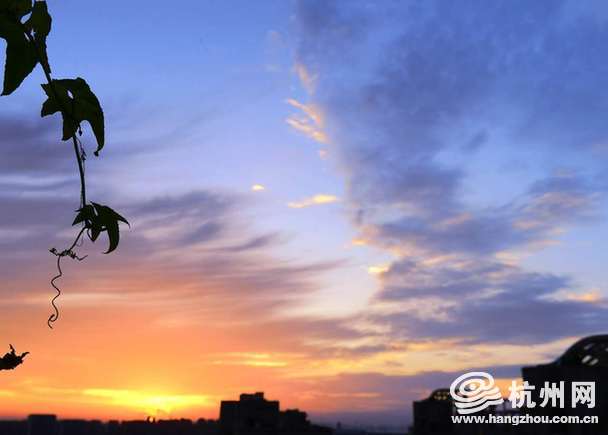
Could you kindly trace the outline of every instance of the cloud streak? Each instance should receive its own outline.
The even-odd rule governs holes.
[[[573,8],[572,2],[499,2],[490,6],[477,0],[456,3],[392,4],[386,7],[307,1],[298,3],[298,23],[302,32],[296,62],[317,78],[312,102],[324,113],[324,129],[332,138],[332,151],[347,181],[347,199],[360,239],[397,257],[387,271],[378,272],[381,287],[372,304],[367,319],[383,327],[388,337],[403,339],[450,337],[465,342],[541,343],[570,335],[598,332],[608,314],[606,306],[591,299],[558,299],[556,294],[578,291],[573,277],[531,271],[500,259],[547,245],[567,228],[595,222],[606,202],[606,177],[593,145],[607,141],[608,129],[603,120],[607,98],[604,85],[607,28],[585,8]],[[556,316],[565,321],[555,328],[546,327]]]
[[[334,203],[339,201],[339,198],[337,196],[328,194],[316,194],[314,196],[297,201],[290,202],[286,205],[291,208],[298,209],[319,205],[329,204]]]

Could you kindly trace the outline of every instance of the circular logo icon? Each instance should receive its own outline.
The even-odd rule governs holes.
[[[498,388],[495,384],[494,379],[490,374],[483,372],[469,372],[457,378],[450,386],[450,393],[459,414],[471,414],[485,409],[492,405],[497,405],[502,404],[504,400]]]

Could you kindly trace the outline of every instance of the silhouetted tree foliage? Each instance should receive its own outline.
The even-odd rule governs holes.
[[[25,352],[20,355],[17,355],[15,350],[12,344],[8,347],[10,347],[10,352],[7,352],[0,360],[0,370],[11,370],[15,368],[19,365],[23,363],[24,357],[29,354],[29,352]]]
[[[80,260],[85,259],[75,252],[75,248],[81,244],[85,235],[94,243],[101,233],[108,233],[109,247],[105,253],[109,253],[116,249],[119,243],[119,222],[128,223],[125,218],[108,206],[87,201],[84,164],[87,156],[84,148],[79,138],[82,134],[82,122],[88,122],[96,139],[97,147],[94,153],[97,157],[104,146],[104,114],[98,99],[85,80],[79,77],[74,79],[53,79],[47,52],[46,40],[51,30],[52,20],[45,1],[19,0],[0,0],[0,37],[6,40],[6,60],[2,95],[9,95],[16,90],[37,65],[41,67],[48,82],[41,85],[47,97],[42,106],[41,117],[60,113],[63,121],[62,140],[72,143],[78,167],[80,180],[80,204],[72,225],[80,228],[73,242],[68,248],[61,250],[53,248],[49,251],[57,257],[57,266],[58,274],[50,281],[57,293],[52,302],[54,312],[48,319],[48,327],[59,318],[59,312],[55,304],[56,299],[61,293],[55,282],[62,276],[61,261],[64,257]],[[21,363],[27,352],[18,357],[11,345],[12,353],[6,354],[2,361],[9,369]]]

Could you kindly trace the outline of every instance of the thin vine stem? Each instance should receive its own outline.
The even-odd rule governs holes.
[[[79,125],[79,123],[74,120],[68,108],[64,107],[63,102],[59,96],[52,79],[51,70],[47,57],[46,61],[41,54],[38,46],[24,26],[22,24],[22,28],[26,37],[35,49],[35,53],[37,57],[38,62],[41,66],[48,84],[56,100],[62,107],[62,113],[71,118],[75,124]],[[78,166],[81,189],[80,200],[82,208],[86,205],[86,187],[84,167],[84,157],[80,150],[76,133],[72,134],[72,140],[75,154]]]
[[[14,71],[6,70],[5,79],[5,91],[7,87],[6,74],[10,73],[17,76],[12,78],[17,82],[16,88],[38,63],[40,65],[47,83],[42,86],[49,99],[43,104],[42,116],[60,112],[63,118],[63,141],[71,140],[78,168],[80,187],[80,205],[73,226],[80,224],[80,229],[73,242],[67,249],[50,249],[51,253],[57,257],[57,273],[49,282],[57,293],[52,299],[51,304],[54,311],[48,319],[47,323],[50,329],[59,316],[59,311],[56,302],[62,293],[57,281],[63,278],[62,261],[65,256],[82,262],[87,256],[80,257],[75,250],[84,244],[85,233],[93,243],[101,232],[107,232],[110,244],[107,253],[116,249],[119,241],[119,222],[130,225],[126,219],[108,206],[95,203],[87,203],[85,163],[87,157],[85,149],[80,139],[82,135],[81,122],[86,120],[90,123],[96,138],[98,147],[95,155],[103,146],[104,120],[102,107],[86,82],[82,78],[62,80],[53,79],[46,51],[46,38],[50,32],[51,20],[45,3],[35,3],[31,18],[25,23],[21,23],[21,17],[17,17],[27,44],[17,47],[16,50],[24,50],[28,53],[16,53],[26,57],[28,68],[24,77],[20,77],[24,71]],[[94,103],[90,111],[86,102]],[[30,60],[34,62],[33,67],[29,69]]]
[[[63,276],[63,272],[61,266],[61,261],[64,257],[68,256],[73,259],[80,261],[84,260],[87,256],[79,257],[73,250],[79,243],[86,229],[86,224],[81,229],[70,247],[60,252],[53,248],[49,251],[57,257],[57,274],[50,281],[51,286],[56,290],[56,295],[51,299],[51,304],[54,311],[47,320],[47,324],[50,329],[53,329],[52,323],[58,320],[59,316],[59,310],[56,304],[56,300],[61,296],[61,290],[55,282]],[[74,120],[71,112],[64,105],[54,84],[48,59],[42,56],[38,46],[35,41],[22,24],[23,33],[34,48],[38,62],[41,66],[50,89],[55,99],[60,105],[64,116],[70,117],[75,124],[79,126],[79,123]],[[86,207],[86,188],[84,162],[85,156],[84,151],[81,146],[76,133],[71,137],[79,171],[80,185],[80,208]]]
[[[84,159],[84,155],[82,151],[77,138],[76,135],[72,135],[72,139],[75,153],[78,165],[80,179],[81,185],[81,202],[80,207],[83,208],[86,204],[86,186],[85,182]]]

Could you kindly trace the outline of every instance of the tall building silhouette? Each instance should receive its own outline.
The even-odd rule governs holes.
[[[329,428],[311,424],[306,413],[295,409],[280,411],[279,402],[266,400],[262,391],[252,394],[241,394],[239,401],[221,401],[219,426],[221,435],[330,435],[333,431]]]
[[[265,400],[263,392],[257,392],[253,394],[240,394],[240,401],[222,401],[220,409],[220,431],[221,435],[277,435],[279,427],[279,402]]]

